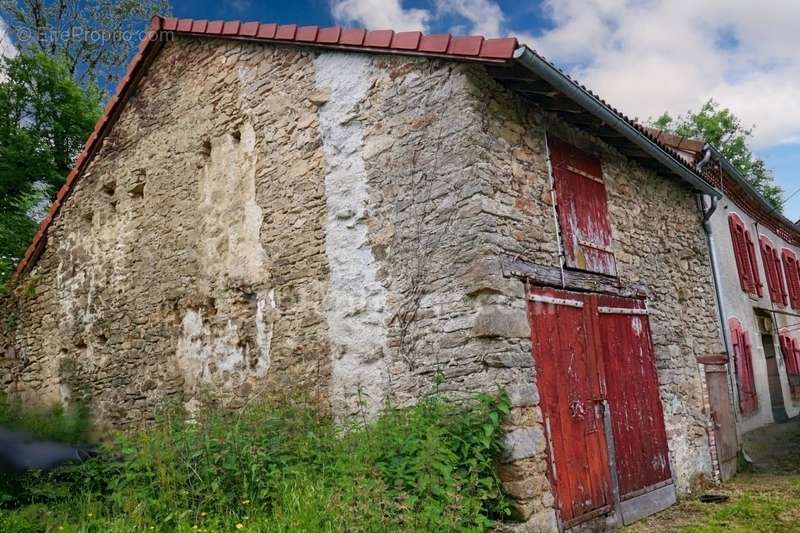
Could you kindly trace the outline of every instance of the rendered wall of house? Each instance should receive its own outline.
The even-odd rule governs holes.
[[[545,440],[535,381],[523,281],[503,275],[501,259],[514,255],[536,264],[559,265],[545,153],[545,129],[602,156],[621,280],[647,289],[673,471],[683,492],[711,471],[697,355],[721,350],[705,240],[691,190],[641,169],[593,139],[569,129],[495,85],[480,67],[424,59],[333,52],[251,43],[180,38],[164,47],[49,231],[47,248],[11,303],[15,326],[4,336],[4,389],[31,401],[88,401],[100,418],[118,426],[150,419],[167,400],[193,407],[210,394],[233,406],[272,396],[306,397],[337,416],[374,415],[385,401],[407,405],[435,387],[457,398],[505,386],[514,405],[508,424],[508,454],[499,471],[529,528],[554,529],[553,500],[546,474]]]
[[[750,415],[744,417],[735,405],[739,422],[738,426],[739,432],[747,432],[773,422],[773,417],[764,349],[755,314],[753,309],[776,310],[795,313],[789,306],[780,306],[771,302],[764,265],[758,244],[760,236],[767,236],[779,251],[784,248],[790,248],[796,253],[800,253],[797,248],[788,244],[766,227],[756,224],[752,218],[729,199],[724,196],[711,219],[711,223],[715,246],[718,256],[726,322],[731,318],[737,318],[749,334],[752,344],[753,369],[758,399],[758,410]],[[762,297],[751,296],[742,289],[739,280],[728,219],[730,213],[735,213],[741,218],[752,237],[755,244],[759,275],[762,285]],[[789,418],[800,414],[800,401],[793,400],[790,395],[784,360],[781,354],[777,333],[773,333],[774,345],[783,394],[784,404]],[[789,327],[796,336],[800,325],[800,317],[777,313],[771,315],[778,328]]]

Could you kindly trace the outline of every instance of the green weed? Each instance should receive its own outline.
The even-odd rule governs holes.
[[[48,474],[27,474],[20,490],[0,508],[0,531],[215,531],[226,530],[277,531],[483,531],[510,512],[495,471],[495,461],[503,446],[502,422],[511,407],[506,394],[482,395],[467,403],[453,403],[432,395],[410,409],[389,408],[371,425],[354,424],[342,427],[306,408],[269,405],[252,407],[238,414],[210,410],[197,414],[193,420],[177,414],[166,416],[151,428],[116,436],[99,459]]]

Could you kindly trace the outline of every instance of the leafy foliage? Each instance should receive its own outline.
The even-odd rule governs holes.
[[[16,36],[16,43],[19,48],[42,52],[64,64],[72,77],[85,86],[97,84],[105,86],[117,80],[121,72],[121,68],[128,60],[144,35],[148,20],[155,14],[167,15],[170,11],[170,0],[48,0],[0,0],[0,14],[9,26],[9,33]]]
[[[753,187],[779,212],[782,208],[783,189],[774,182],[774,178],[763,160],[754,155],[748,144],[754,128],[747,128],[743,126],[740,119],[728,108],[723,108],[713,100],[708,100],[697,112],[690,111],[675,118],[666,113],[649,123],[652,127],[690,138],[700,138],[716,147],[729,162],[746,177]]]
[[[7,496],[4,510],[0,508],[0,529],[86,531],[192,530],[193,526],[209,531],[244,529],[256,531],[478,531],[490,528],[494,520],[510,513],[496,474],[495,461],[503,446],[502,420],[511,408],[506,394],[500,393],[457,405],[432,395],[408,410],[390,408],[370,426],[354,425],[344,428],[306,408],[264,405],[235,414],[207,410],[188,423],[182,415],[165,416],[155,427],[116,437],[105,449],[104,458],[47,475],[31,474],[25,479],[23,492]]]
[[[0,61],[0,99],[0,285],[6,279],[33,236],[37,225],[28,215],[36,203],[50,199],[63,183],[76,155],[91,132],[100,112],[100,93],[93,85],[85,89],[73,81],[66,64],[41,52],[30,51]]]

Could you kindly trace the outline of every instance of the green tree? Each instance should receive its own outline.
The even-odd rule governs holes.
[[[95,83],[102,87],[112,85],[119,78],[123,68],[144,35],[149,19],[156,14],[167,15],[170,11],[170,0],[0,0],[0,17],[4,18],[18,48],[38,50],[63,61],[73,78],[82,84]]]
[[[690,111],[675,118],[666,113],[654,120],[649,121],[652,127],[686,137],[702,139],[716,147],[721,153],[777,211],[782,211],[783,189],[775,183],[773,175],[763,160],[754,155],[748,144],[754,128],[747,128],[743,126],[740,119],[728,108],[723,108],[711,98],[696,112]]]
[[[92,83],[83,88],[72,78],[68,64],[37,50],[28,50],[0,62],[0,106],[0,283],[6,278],[32,237],[37,224],[27,215],[36,202],[50,200],[61,186],[85,140],[90,134],[101,111],[100,93]]]

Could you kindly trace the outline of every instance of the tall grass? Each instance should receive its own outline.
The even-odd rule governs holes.
[[[434,395],[407,409],[390,408],[372,425],[343,427],[307,408],[269,405],[255,406],[237,414],[206,410],[187,423],[184,416],[168,416],[149,429],[117,435],[98,459],[52,473],[27,475],[14,494],[7,494],[0,515],[0,531],[262,531],[478,531],[490,528],[496,519],[508,516],[509,509],[495,472],[495,459],[502,449],[502,421],[510,407],[505,393],[480,396],[467,403],[452,403]]]

